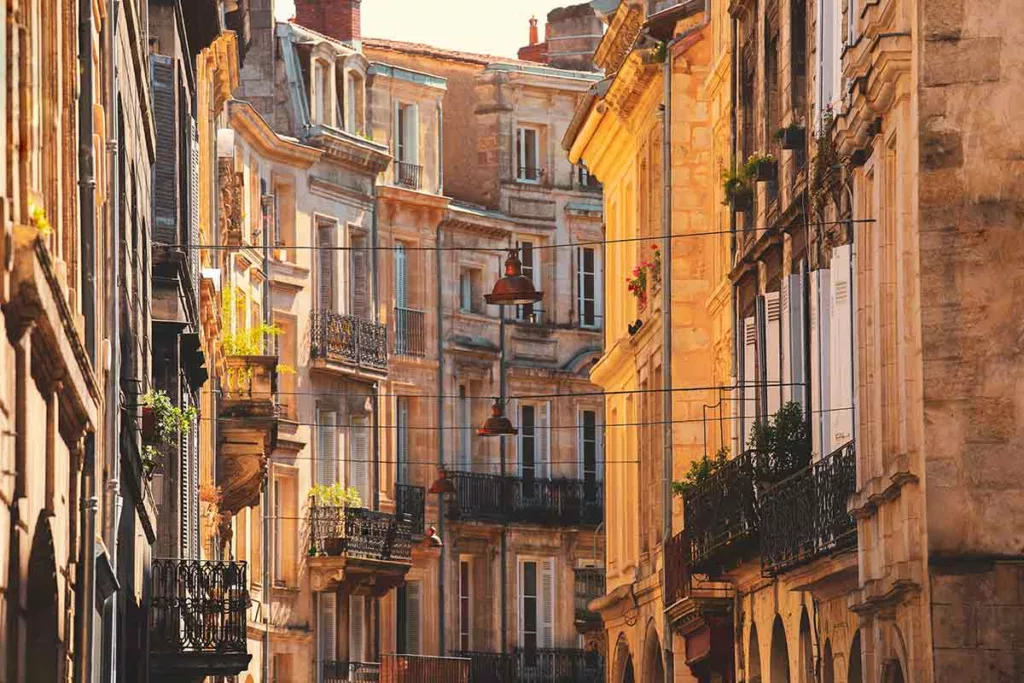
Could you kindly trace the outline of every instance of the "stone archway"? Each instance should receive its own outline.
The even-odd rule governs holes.
[[[620,634],[616,644],[613,656],[613,666],[611,679],[612,683],[635,683],[635,676],[633,663],[627,640],[624,634]]]
[[[759,642],[756,625],[751,624],[748,655],[748,680],[752,683],[761,683],[762,678],[760,658]]]
[[[53,538],[48,518],[42,511],[36,525],[28,565],[27,588],[26,650],[25,680],[35,683],[57,683],[63,679],[64,647],[59,635],[57,580],[57,573]]]
[[[776,615],[772,630],[770,660],[770,683],[790,683],[789,655],[785,629],[781,617]]]
[[[814,673],[814,661],[809,618],[806,608],[803,608],[801,616],[799,634],[799,679],[800,683],[814,683],[815,679]]]
[[[860,633],[858,629],[854,637],[850,647],[847,679],[848,683],[862,683],[863,679],[862,674],[861,645]]]
[[[822,670],[822,683],[835,683],[833,656],[832,649],[830,641],[827,640],[823,649]]]
[[[642,682],[647,683],[664,683],[664,667],[659,637],[653,622],[649,622],[643,648],[642,669]]]

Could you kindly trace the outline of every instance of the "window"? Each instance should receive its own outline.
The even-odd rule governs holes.
[[[464,384],[459,384],[458,391],[457,420],[459,437],[458,466],[461,471],[470,471],[472,456],[472,412],[470,404],[471,399]]]
[[[337,594],[324,592],[317,594],[317,652],[320,663],[336,661]],[[318,680],[323,680],[323,665],[318,670]]]
[[[763,357],[760,359],[758,381],[763,388],[763,411],[766,416],[774,415],[781,408],[782,400],[782,371],[781,320],[781,301],[780,292],[768,292],[761,297],[762,314],[759,318],[760,329],[759,334],[762,340]]]
[[[349,661],[362,662],[367,661],[366,650],[366,601],[365,596],[349,596]]]
[[[576,167],[576,177],[578,189],[590,190],[591,189],[600,189],[601,185],[597,178],[593,176],[585,165],[581,164]]]
[[[810,337],[816,349],[811,356],[811,386],[816,388],[811,392],[812,400],[812,414],[818,415],[812,424],[813,438],[816,452],[823,455],[831,452],[831,434],[830,423],[832,419],[831,404],[831,396],[830,337],[832,333],[831,318],[831,271],[827,268],[821,268],[811,272],[810,295]]]
[[[532,495],[533,489],[532,482],[534,478],[548,478],[550,474],[549,427],[549,403],[539,404],[521,404],[519,410],[519,476],[524,479],[523,490],[525,495]]]
[[[581,410],[579,418],[579,457],[580,475],[584,483],[584,493],[586,501],[597,501],[597,482],[601,479],[600,466],[600,445],[596,410]]]
[[[547,558],[542,560],[520,560],[518,578],[519,647],[524,649],[529,663],[535,655],[538,648],[550,648],[554,646],[554,558]]]
[[[350,300],[350,313],[356,317],[368,320],[372,318],[372,310],[370,284],[370,255],[367,237],[360,231],[352,231],[350,235],[350,243],[351,249],[349,250],[351,283]]]
[[[397,483],[402,484],[409,483],[409,397],[399,396],[396,400],[397,407],[396,414],[396,450],[397,472]]]
[[[418,164],[419,157],[418,152],[419,125],[418,114],[418,105],[412,104],[397,103],[395,117],[395,157],[397,161],[407,164]]]
[[[328,114],[331,100],[330,87],[330,71],[328,66],[317,59],[314,63],[314,90],[311,96],[312,104],[312,124],[329,125]]]
[[[298,353],[297,349],[298,339],[296,332],[296,322],[293,317],[274,311],[274,323],[282,331],[276,338],[276,342],[280,365],[294,369],[298,367]],[[296,372],[279,372],[279,384],[283,400],[281,404],[282,417],[295,420],[297,416],[296,404],[297,376]]]
[[[276,259],[283,261],[295,263],[295,249],[285,247],[294,247],[296,242],[295,225],[296,210],[295,195],[295,189],[293,183],[289,181],[277,181],[274,186],[274,193],[276,200],[277,233],[274,238]]]
[[[520,245],[520,256],[522,264],[522,275],[532,280],[536,289],[541,290],[540,281],[539,253],[535,250],[533,241],[522,241]],[[540,321],[540,311],[532,304],[517,305],[517,318],[521,321],[535,323]]]
[[[462,559],[460,563],[459,586],[459,613],[460,651],[472,651],[472,601],[471,578],[471,564],[469,559]]]
[[[262,536],[263,526],[262,505],[258,504],[248,509],[250,537],[249,543],[250,551],[250,560],[249,569],[251,573],[251,582],[253,586],[263,586],[262,568],[263,556]]]
[[[357,415],[351,417],[349,433],[348,476],[347,485],[356,489],[359,493],[363,507],[369,507],[370,503],[372,490],[370,452],[369,444],[370,438],[370,429],[368,416]]]
[[[757,329],[755,317],[751,316],[743,319],[742,376],[742,423],[739,447],[739,451],[744,450],[757,413],[757,398],[756,385],[757,379],[756,368],[757,346]]]
[[[851,245],[842,245],[833,250],[830,269],[832,277],[830,331],[829,339],[830,383],[830,407],[833,411],[830,422],[830,442],[828,450],[820,451],[824,454],[832,452],[853,438],[852,412],[853,400],[852,359],[852,338],[851,273]]]
[[[459,307],[461,311],[468,312],[479,312],[479,296],[481,276],[481,270],[474,268],[462,268],[460,272],[459,287]]]
[[[408,256],[405,243],[399,241],[395,243],[394,259],[395,267],[395,304],[397,308],[404,309],[408,307]]]
[[[837,0],[827,0],[818,4],[819,12],[817,27],[817,52],[820,56],[818,60],[818,86],[816,114],[820,117],[825,109],[838,99],[840,70],[841,18]]]
[[[577,306],[580,327],[593,328],[599,327],[601,314],[600,310],[601,286],[598,276],[598,257],[595,248],[577,247],[577,272],[578,276],[577,291]]]
[[[333,410],[318,410],[316,419],[317,429],[316,474],[316,483],[322,485],[332,485],[338,481],[338,445],[337,412]]]
[[[399,622],[402,633],[404,654],[421,655],[422,647],[421,631],[422,627],[422,582],[417,580],[411,580],[406,582],[405,586],[401,589],[400,602],[403,606],[403,613]]]
[[[334,226],[330,224],[321,222],[318,226],[317,235],[318,246],[317,257],[317,276],[318,281],[317,294],[317,305],[319,310],[332,312],[336,310],[336,277],[334,265],[335,251],[329,247],[333,246],[333,238]]]
[[[291,472],[275,474],[273,493],[273,513],[275,521],[274,552],[274,586],[293,586],[297,584],[298,534],[298,497],[296,476]]]
[[[517,128],[515,142],[516,178],[519,182],[532,183],[539,183],[544,172],[540,166],[539,130],[535,128],[522,126]]]

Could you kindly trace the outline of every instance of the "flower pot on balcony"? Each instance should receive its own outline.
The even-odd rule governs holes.
[[[751,210],[753,206],[753,202],[754,194],[752,188],[744,186],[736,188],[732,193],[731,198],[731,204],[733,212],[745,212]]]
[[[778,137],[780,139],[782,148],[786,150],[794,150],[803,149],[805,145],[805,129],[801,126],[791,125],[779,130]]]
[[[756,171],[756,179],[758,183],[774,181],[777,179],[778,171],[778,162],[772,159],[762,159],[757,162]]]
[[[157,419],[155,411],[152,406],[142,406],[141,434],[144,441],[151,442],[156,439]]]

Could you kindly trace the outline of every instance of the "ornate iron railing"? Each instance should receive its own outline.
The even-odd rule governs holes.
[[[689,564],[688,565],[689,538],[686,531],[681,531],[667,540],[664,545],[664,570],[666,574],[666,586],[667,598],[664,603],[669,606],[689,596],[691,586]]]
[[[719,573],[722,568],[742,556],[757,539],[758,520],[754,479],[754,452],[747,451],[728,462],[710,478],[696,485],[684,494],[684,518],[689,538],[689,565],[692,571],[711,574]]]
[[[380,663],[374,662],[341,661],[328,660],[321,662],[323,683],[377,683],[380,679]]]
[[[456,487],[454,500],[445,511],[449,518],[467,521],[488,521],[504,523],[523,523],[553,526],[596,526],[603,520],[603,483],[599,481],[562,478],[553,479],[509,476],[453,471],[449,475]]]
[[[399,355],[424,357],[426,349],[424,327],[424,312],[407,308],[395,307],[395,353]]]
[[[586,650],[567,648],[516,648],[509,654],[474,651],[454,652],[454,656],[470,659],[471,679],[472,683],[600,683],[604,681],[604,659],[597,650]]]
[[[465,658],[393,654],[382,654],[380,666],[380,683],[418,683],[434,681],[448,683],[470,683],[470,660]]]
[[[591,601],[605,595],[605,570],[601,568],[576,568],[574,574],[574,595],[575,617],[577,623],[586,622],[600,621],[600,614],[590,611],[588,606]]]
[[[225,417],[273,417],[277,411],[274,399],[277,389],[278,375],[277,371],[278,357],[270,355],[251,356],[228,355],[224,360],[224,371],[221,384],[221,405],[220,416]]]
[[[423,534],[425,529],[425,487],[414,486],[405,484],[396,484],[396,513],[401,519],[404,515],[409,519],[412,533],[416,535]]]
[[[411,522],[406,518],[399,518],[391,514],[359,508],[312,505],[309,511],[310,555],[344,556],[380,561],[411,562]]]
[[[387,330],[385,326],[353,315],[345,315],[328,311],[319,310],[312,313],[310,337],[311,343],[311,358],[316,359],[323,359],[375,370],[386,370],[388,361],[387,344]]]
[[[760,497],[761,539],[760,545],[762,569],[766,575],[775,575],[816,558],[856,544],[856,523],[847,510],[847,501],[856,489],[856,458],[853,441],[766,490]]]
[[[406,162],[396,161],[394,162],[395,172],[395,184],[405,187],[416,190],[420,189],[421,183],[422,166]]]
[[[247,649],[246,628],[249,600],[246,563],[197,560],[153,559],[151,572],[150,651],[163,654],[190,653],[246,654]]]
[[[470,680],[474,683],[515,683],[516,679],[515,661],[512,654],[486,652],[480,651],[459,651],[451,653],[453,656],[470,660]]]

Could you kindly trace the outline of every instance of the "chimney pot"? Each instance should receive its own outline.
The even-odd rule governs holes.
[[[538,29],[538,21],[535,15],[529,19],[529,45],[534,45],[538,44],[539,40]]]

